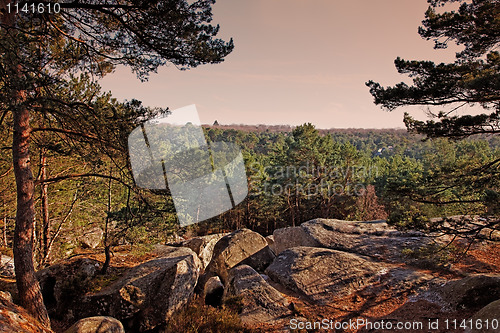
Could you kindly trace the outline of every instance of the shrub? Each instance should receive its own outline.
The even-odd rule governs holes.
[[[224,305],[220,308],[215,308],[204,304],[202,297],[197,297],[184,308],[173,315],[168,322],[165,328],[162,332],[167,333],[210,333],[227,332],[231,333],[244,332],[242,333],[251,332],[253,331],[244,327],[235,311],[228,306]]]

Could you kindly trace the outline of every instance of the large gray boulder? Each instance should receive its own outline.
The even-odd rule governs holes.
[[[277,254],[287,249],[299,246],[319,247],[360,254],[381,260],[395,262],[399,261],[403,258],[402,249],[408,249],[415,250],[431,243],[432,241],[419,232],[401,232],[391,227],[384,221],[371,221],[365,222],[347,221],[328,219],[315,219],[304,223],[297,227],[284,228],[275,230],[273,234],[274,238],[274,247]]]
[[[102,240],[104,235],[104,231],[100,228],[96,227],[91,229],[84,232],[84,234],[79,237],[79,240],[82,246],[81,247],[94,249],[95,248],[100,244]]]
[[[217,306],[221,305],[222,298],[224,291],[224,286],[218,276],[214,276],[209,278],[205,284],[203,292],[203,297],[206,305]]]
[[[12,301],[3,294],[0,297],[0,332],[5,333],[30,333],[34,332],[41,333],[53,333],[53,331],[45,328],[24,309],[12,303]]]
[[[274,239],[273,248],[274,252],[278,255],[278,254],[287,249],[299,246],[317,247],[321,247],[322,244],[306,231],[306,229],[300,226],[295,227],[289,227],[277,229],[273,232],[273,241]]]
[[[229,270],[228,280],[224,294],[224,298],[233,297],[240,297],[242,302],[242,311],[239,316],[243,323],[251,325],[266,323],[273,323],[282,318],[291,314],[289,308],[289,303],[283,295],[270,285],[251,267],[247,265],[240,265]]]
[[[478,274],[476,275],[471,275],[462,279],[450,281],[437,290],[441,297],[444,301],[446,306],[452,310],[473,309],[480,309],[494,301],[500,299],[500,275],[494,274]]]
[[[207,278],[214,275],[219,276],[224,283],[228,280],[228,271],[232,268],[240,264],[246,264],[252,267],[258,271],[263,271],[273,260],[275,256],[269,247],[265,238],[257,233],[247,229],[241,229],[222,237],[216,244],[214,248],[212,258],[206,269],[207,273]]]
[[[150,330],[166,322],[168,318],[175,311],[188,302],[192,295],[201,269],[201,264],[197,256],[192,250],[182,247],[165,247],[155,250],[163,256],[139,265],[129,270],[125,275],[110,286],[96,294],[86,296],[83,300],[80,313],[85,316],[94,315],[104,315],[114,317],[122,321],[127,329],[138,332]]]
[[[14,260],[12,257],[1,254],[0,255],[0,276],[6,277],[9,278],[15,278],[15,271]]]
[[[99,261],[87,258],[77,258],[69,259],[36,272],[36,275],[39,281],[45,304],[51,316],[63,317],[67,320],[75,319],[70,309],[73,303],[78,303],[78,299],[95,276],[99,273],[101,266]]]
[[[310,247],[296,247],[281,252],[266,270],[266,274],[273,280],[279,283],[287,288],[305,296],[312,301],[325,304],[335,296],[341,296],[360,289],[374,281],[382,274],[386,274],[385,266],[376,262],[372,262],[369,258],[350,253],[334,250]]]
[[[74,324],[67,330],[63,333],[125,333],[124,327],[121,322],[114,318],[110,317],[101,316],[92,317],[86,318],[80,320]]]
[[[467,321],[467,324],[472,323],[472,327],[468,327],[465,331],[467,333],[498,333],[500,330],[500,299],[496,301],[491,303],[479,311],[471,318],[471,322]]]
[[[203,268],[207,267],[211,260],[213,252],[215,245],[220,239],[227,234],[219,233],[221,234],[215,234],[203,236],[195,237],[182,242],[181,246],[187,247],[194,251],[198,256],[202,262]]]

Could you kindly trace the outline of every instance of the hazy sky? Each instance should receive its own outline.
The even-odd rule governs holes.
[[[389,113],[374,105],[365,82],[372,79],[386,85],[409,80],[397,73],[393,62],[398,55],[406,59],[444,61],[453,60],[454,50],[433,50],[433,42],[422,40],[416,31],[428,6],[426,0],[218,0],[214,7],[214,22],[221,25],[220,37],[227,39],[233,36],[235,48],[222,64],[206,65],[187,71],[180,71],[173,66],[162,68],[145,83],[141,83],[128,69],[120,68],[102,80],[103,89],[111,91],[119,100],[137,98],[149,106],[167,106],[173,109],[196,103],[202,123],[212,124],[216,119],[222,124],[283,124],[298,125],[309,121],[319,128],[384,128],[403,127],[403,108]],[[419,108],[407,109],[419,119],[425,119],[424,109]]]

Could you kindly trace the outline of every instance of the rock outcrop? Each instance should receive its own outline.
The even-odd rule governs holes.
[[[163,256],[141,264],[129,270],[126,275],[107,288],[96,294],[86,296],[82,301],[82,313],[111,316],[116,318],[123,322],[126,328],[135,331],[140,332],[152,329],[166,322],[169,316],[176,310],[188,302],[192,295],[201,269],[201,264],[196,254],[188,248],[165,247],[159,249]]]
[[[465,333],[496,333],[500,331],[500,299],[499,299],[483,308],[472,317],[471,321],[467,321],[468,324],[471,323],[473,328],[469,327],[465,330]]]
[[[22,308],[12,303],[13,302],[4,295],[0,295],[0,332],[5,333],[53,333],[53,331],[45,328]]]
[[[205,304],[213,306],[218,306],[221,304],[222,298],[224,291],[224,286],[218,276],[214,276],[209,278],[204,287],[203,293],[203,297],[205,301]]]
[[[101,262],[87,258],[73,258],[48,267],[37,272],[36,275],[39,281],[45,304],[51,316],[60,317],[67,316],[67,319],[73,319],[73,314],[69,313],[72,307],[72,303],[79,302],[78,298],[83,291],[81,287],[87,285],[90,280],[95,277],[101,266]]]
[[[82,236],[78,237],[81,244],[83,246],[81,247],[94,249],[95,248],[100,244],[103,238],[104,232],[101,228],[97,227],[96,227],[86,231]]]
[[[459,280],[448,281],[445,285],[438,289],[438,293],[445,302],[446,306],[452,310],[469,309],[480,309],[494,301],[500,299],[500,275],[486,274],[481,274],[477,275],[472,275]]]
[[[85,318],[80,320],[74,324],[67,330],[63,333],[125,333],[124,328],[121,322],[114,318],[110,317],[100,316],[93,317]]]
[[[242,311],[239,315],[243,323],[253,325],[263,323],[274,323],[275,321],[291,314],[291,311],[288,309],[289,303],[283,296],[283,295],[270,285],[251,267],[247,265],[241,265],[232,268],[229,272],[224,298],[233,297],[240,297],[242,302]]]
[[[215,275],[219,276],[224,283],[228,280],[228,271],[232,268],[240,264],[246,264],[258,271],[262,271],[271,263],[275,256],[269,247],[267,242],[264,237],[257,233],[247,229],[242,229],[236,231],[221,238],[215,245],[212,258],[206,269],[207,274],[207,278]]]
[[[266,270],[267,275],[274,281],[279,283],[287,288],[305,296],[314,302],[325,303],[335,296],[342,296],[353,291],[358,290],[372,282],[380,275],[385,273],[383,265],[372,261],[365,257],[350,253],[327,249],[308,247],[296,247],[281,252]]]
[[[207,267],[211,260],[213,252],[215,245],[220,239],[227,234],[213,234],[211,235],[201,236],[192,238],[182,242],[181,246],[190,248],[192,250],[196,253],[202,262],[203,268]]]
[[[394,262],[401,261],[402,257],[401,250],[406,249],[414,250],[431,243],[431,240],[419,232],[401,232],[391,227],[384,221],[359,222],[325,219],[316,219],[303,223],[299,226],[279,229],[275,230],[273,234],[274,238],[274,248],[277,254],[287,249],[299,246],[318,247],[325,248],[369,256],[375,259]]]
[[[15,278],[15,271],[14,260],[12,257],[0,254],[0,276],[10,278]]]

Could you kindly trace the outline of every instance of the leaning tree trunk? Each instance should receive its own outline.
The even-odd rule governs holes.
[[[17,83],[22,81],[21,68],[14,62],[8,65],[12,79],[16,83],[12,88],[11,101],[13,117],[13,140],[12,145],[13,163],[17,192],[17,207],[13,249],[17,287],[21,305],[43,325],[50,329],[50,320],[43,299],[39,284],[36,278],[33,261],[33,237],[35,208],[34,203],[34,181],[30,166],[29,142],[30,138],[30,116],[29,111],[23,104],[25,97],[25,93],[21,85]],[[0,8],[1,12],[0,19],[5,28],[14,27],[16,18],[14,13],[7,13],[6,8],[10,0],[0,0]],[[7,51],[12,53],[18,51],[12,49]]]

